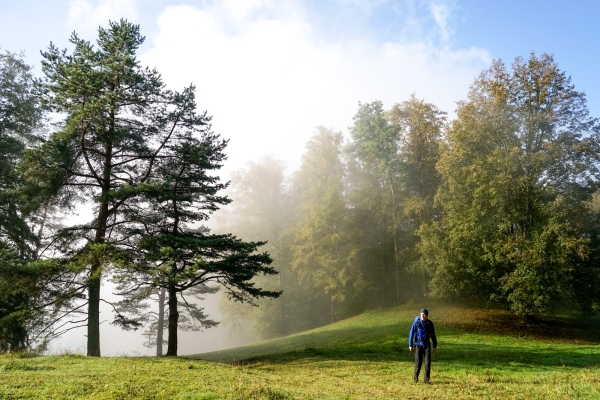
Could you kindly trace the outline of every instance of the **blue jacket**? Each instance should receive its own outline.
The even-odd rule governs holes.
[[[437,348],[437,341],[435,333],[434,325],[432,321],[428,319],[427,321],[423,322],[419,316],[417,316],[414,321],[411,327],[409,335],[408,342],[409,347],[413,347],[413,340],[415,346],[424,347],[430,345],[429,339],[431,339],[433,343],[433,348]]]

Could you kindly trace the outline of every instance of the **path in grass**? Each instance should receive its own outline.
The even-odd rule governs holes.
[[[164,358],[125,358],[45,357],[23,358],[6,356],[0,357],[0,398],[262,398],[267,399],[304,398],[458,398],[544,398],[600,398],[600,354],[598,320],[575,322],[567,318],[558,318],[533,325],[522,325],[507,313],[496,311],[481,311],[475,308],[434,305],[430,309],[430,317],[436,324],[439,340],[439,349],[433,360],[432,386],[412,384],[412,356],[407,350],[406,335],[419,306],[410,306],[373,311],[333,325],[272,341],[236,349],[193,356],[204,360]]]

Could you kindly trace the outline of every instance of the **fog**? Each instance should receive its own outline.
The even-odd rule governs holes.
[[[348,139],[350,126],[359,101],[366,102],[381,99],[387,107],[407,99],[414,92],[452,113],[455,101],[465,96],[470,81],[492,59],[487,51],[476,47],[458,48],[451,45],[452,31],[449,22],[452,10],[445,6],[412,8],[412,27],[427,33],[421,36],[405,29],[393,40],[381,43],[368,36],[346,36],[333,40],[323,40],[311,15],[300,3],[247,3],[224,1],[195,5],[166,6],[157,16],[158,30],[149,39],[140,57],[141,62],[160,71],[168,87],[178,90],[190,83],[196,84],[198,107],[213,116],[212,129],[230,141],[226,151],[228,158],[219,174],[223,180],[230,180],[234,171],[242,170],[251,162],[259,162],[265,154],[281,162],[282,173],[287,181],[301,166],[301,158],[307,142],[321,125],[339,132]],[[181,332],[179,354],[188,354],[214,350],[251,342],[254,338],[248,321],[240,334],[230,335],[230,327],[223,325],[200,332]],[[69,21],[89,39],[95,36],[95,26],[114,13],[131,18],[137,14],[133,4],[78,2],[70,4]],[[110,324],[113,317],[111,307],[103,302],[101,320],[102,355],[140,354],[153,356],[154,350],[143,347],[141,332],[125,332]],[[223,229],[247,240],[276,240],[277,233],[265,233],[260,227],[227,225],[223,227],[210,220],[208,226],[217,231]],[[85,328],[78,328],[52,344],[50,351],[82,351],[85,347]],[[220,295],[206,297],[202,304],[211,319],[220,321],[225,317],[219,313]],[[108,301],[118,300],[111,294],[115,288],[105,281],[101,295]],[[332,319],[328,316],[298,326],[312,327]],[[267,245],[267,250],[280,262],[276,249]],[[234,197],[233,208],[245,201]],[[292,210],[280,205],[291,216]],[[319,304],[328,302],[317,296]]]
[[[253,343],[255,339],[250,330],[246,329],[241,332],[233,330],[230,325],[220,324],[221,325],[200,332],[190,331],[179,331],[179,355],[194,354],[226,349]],[[125,331],[110,323],[115,316],[111,306],[103,302],[101,306],[101,342],[102,356],[156,356],[156,347],[148,348],[143,345],[145,339],[142,334],[144,328],[134,331]],[[47,354],[63,354],[67,353],[86,354],[86,327],[81,327],[70,331],[50,343]],[[210,318],[220,321],[223,317],[217,309],[223,295],[218,294],[207,295],[201,304]],[[102,298],[112,302],[118,301],[119,297],[112,294],[116,287],[109,282],[102,285]]]
[[[485,32],[474,22],[479,14],[493,20],[492,9],[469,11],[467,3],[459,1],[337,1],[329,2],[256,0],[190,1],[79,0],[57,2],[55,7],[17,18],[31,33],[4,32],[2,50],[24,50],[39,74],[39,52],[51,41],[67,48],[69,33],[74,30],[94,43],[98,25],[106,26],[108,21],[126,18],[140,24],[142,34],[148,37],[137,55],[141,65],[159,70],[167,87],[176,90],[195,84],[198,109],[212,116],[212,130],[228,140],[227,159],[217,175],[232,184],[227,193],[234,201],[206,221],[212,232],[231,233],[245,240],[269,242],[260,250],[270,252],[278,276],[256,278],[257,285],[284,292],[279,300],[258,300],[259,307],[249,309],[224,301],[222,293],[208,295],[199,304],[211,320],[224,321],[243,315],[237,330],[227,323],[199,332],[179,331],[179,355],[192,354],[225,349],[308,329],[351,316],[370,308],[394,306],[410,298],[421,298],[428,291],[423,273],[414,268],[417,223],[425,222],[438,181],[432,174],[422,179],[427,187],[415,189],[408,180],[398,183],[377,172],[387,168],[380,155],[367,154],[370,145],[364,130],[373,115],[396,127],[407,126],[405,109],[394,116],[394,107],[415,98],[434,112],[430,167],[434,165],[446,123],[456,117],[457,102],[465,100],[473,80],[499,56],[507,62],[532,50],[565,54],[558,62],[568,64],[567,72],[578,73],[595,62],[578,63],[590,49],[569,53],[580,40],[570,39],[555,40],[558,50],[534,35],[518,37],[522,25],[502,19],[502,26],[514,26],[515,34],[505,31]],[[103,356],[154,356],[156,349],[144,347],[142,331],[124,331],[111,323],[115,315],[110,304],[101,303],[101,347]],[[48,353],[86,353],[86,327],[80,327],[51,342]],[[105,275],[100,296],[109,302],[119,301],[114,284]],[[91,217],[89,205],[64,219],[66,225]],[[394,149],[407,165],[410,157],[406,140]],[[399,201],[388,192],[396,186],[408,194]],[[536,21],[540,10],[523,10],[522,15]],[[419,198],[422,209],[406,200]],[[3,25],[18,32],[13,20]],[[512,43],[509,51],[497,42]],[[534,27],[542,33],[556,30]],[[411,221],[395,222],[399,215]],[[414,172],[401,171],[404,178]]]

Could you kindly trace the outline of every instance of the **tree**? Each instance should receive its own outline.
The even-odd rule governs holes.
[[[164,338],[164,334],[168,327],[169,314],[167,290],[163,287],[158,288],[149,285],[133,288],[125,282],[117,286],[117,294],[125,298],[114,305],[118,315],[112,323],[126,330],[136,330],[142,326],[148,326],[142,334],[149,339],[143,345],[149,348],[156,347],[156,357],[163,356],[163,345],[169,343]],[[205,328],[215,327],[218,323],[208,318],[200,307],[193,303],[178,303],[179,320],[178,325],[179,329],[187,331],[199,331]],[[216,292],[218,288],[211,288],[205,285],[200,285],[189,289],[187,295],[196,300],[205,300],[204,294]]]
[[[456,120],[451,127],[438,169],[442,175],[442,184],[438,194],[439,201],[444,210],[442,219],[423,229],[422,254],[433,277],[432,294],[439,297],[474,297],[484,301],[500,302],[519,315],[527,316],[551,310],[554,301],[571,299],[586,308],[598,299],[581,298],[578,294],[583,275],[596,282],[597,269],[591,261],[597,257],[587,220],[595,220],[590,213],[589,202],[598,182],[598,136],[600,132],[597,120],[589,117],[584,94],[576,90],[551,56],[544,54],[539,57],[532,53],[528,61],[517,57],[510,70],[500,61],[494,61],[489,69],[481,74],[472,86],[467,101],[459,103]]]
[[[398,128],[398,156],[401,162],[399,170],[402,187],[402,197],[399,201],[403,216],[400,223],[400,230],[406,234],[402,251],[406,266],[415,265],[419,262],[419,254],[416,250],[419,238],[417,232],[422,224],[430,223],[435,215],[434,198],[439,186],[440,176],[436,168],[439,158],[442,133],[446,119],[446,113],[440,110],[433,104],[418,99],[412,94],[410,99],[399,104],[395,104],[388,113],[391,124]],[[423,292],[424,296],[426,283],[423,278]]]
[[[401,160],[399,156],[399,147],[398,127],[392,124],[383,108],[383,104],[379,100],[371,103],[359,104],[359,109],[354,118],[354,126],[350,129],[353,141],[350,151],[354,154],[361,168],[368,171],[380,188],[373,195],[383,194],[375,201],[379,201],[377,218],[389,236],[391,234],[393,249],[392,260],[394,268],[393,272],[394,280],[394,304],[400,304],[400,276],[398,231],[399,227],[399,214],[400,176]],[[385,269],[386,261],[382,261]]]
[[[50,340],[58,337],[72,328],[70,322],[61,322],[67,316],[77,316],[78,310],[74,305],[74,300],[81,299],[81,291],[76,283],[76,277],[65,262],[61,259],[31,260],[23,259],[15,249],[3,242],[0,242],[0,352],[17,352],[36,349],[43,351]]]
[[[40,138],[36,131],[40,129],[43,118],[43,114],[40,103],[33,86],[33,78],[30,67],[23,61],[23,56],[7,52],[0,55],[0,239],[14,246],[22,256],[31,256],[36,244],[35,235],[31,232],[22,209],[23,204],[18,190],[21,178],[17,168],[22,159],[26,146],[38,142]]]
[[[197,125],[208,124],[206,113],[197,116],[194,102],[189,102],[193,87],[186,88],[182,93],[166,90],[157,70],[142,68],[136,58],[136,51],[144,40],[137,25],[122,20],[110,23],[107,29],[99,28],[96,48],[73,33],[70,40],[75,47],[71,55],[51,44],[47,52],[43,53],[42,69],[46,78],[38,84],[45,106],[65,117],[57,132],[53,133],[48,141],[28,154],[25,173],[31,185],[37,186],[36,193],[53,193],[63,207],[73,207],[80,198],[94,215],[88,223],[68,227],[60,232],[66,253],[86,277],[87,293],[87,354],[100,357],[99,312],[101,281],[107,267],[114,263],[113,259],[127,243],[126,228],[130,221],[130,215],[143,205],[140,200],[146,192],[153,190],[150,178],[167,145],[175,133],[191,124]]]
[[[39,143],[41,136],[43,113],[34,85],[31,69],[23,60],[23,55],[7,52],[0,55],[0,352],[15,352],[29,350],[36,346],[43,350],[47,341],[64,331],[62,326],[55,325],[56,319],[61,315],[62,307],[69,305],[69,299],[76,295],[72,290],[70,283],[73,277],[59,260],[37,260],[42,228],[36,234],[33,230],[36,207],[24,201],[22,175],[19,167],[26,148]]]
[[[211,132],[209,127],[190,123],[187,128],[174,133],[173,139],[165,148],[165,156],[158,161],[150,180],[154,190],[147,192],[148,207],[138,207],[129,217],[138,224],[130,230],[132,251],[128,253],[129,257],[120,270],[121,279],[134,287],[149,286],[166,289],[168,296],[168,343],[167,356],[177,356],[178,338],[177,333],[179,324],[178,297],[193,309],[184,296],[194,289],[213,283],[224,289],[228,296],[236,301],[252,303],[258,297],[278,297],[280,292],[263,290],[250,281],[258,274],[272,275],[278,273],[268,265],[273,261],[267,253],[255,253],[265,242],[245,242],[230,234],[210,234],[205,227],[192,227],[206,220],[219,206],[228,204],[231,200],[216,193],[228,186],[207,173],[220,168],[225,157],[223,151],[227,143]],[[194,309],[196,319],[201,321],[201,310]],[[189,101],[193,103],[193,92],[189,92]]]
[[[291,269],[290,259],[291,255],[291,229],[294,223],[294,199],[290,192],[288,182],[284,173],[285,167],[283,162],[268,156],[262,156],[258,161],[250,162],[243,168],[232,173],[229,194],[232,200],[232,204],[218,213],[217,222],[220,231],[235,232],[247,240],[266,242],[265,248],[273,259],[272,267],[279,272],[277,276],[267,276],[256,279],[257,284],[267,289],[283,292],[277,301],[267,298],[258,302],[260,307],[240,307],[236,304],[231,305],[223,302],[219,308],[228,316],[223,322],[232,321],[232,330],[239,328],[243,322],[253,321],[252,330],[262,339],[281,336],[309,328],[301,322],[306,315],[315,311],[307,305],[306,297],[297,293],[300,290],[296,272]]]
[[[433,198],[439,182],[439,175],[435,168],[439,155],[439,145],[446,115],[434,105],[418,99],[414,95],[408,100],[394,105],[391,109],[386,111],[380,101],[360,105],[351,132],[353,141],[347,146],[348,186],[347,197],[352,209],[356,235],[356,246],[361,248],[358,254],[367,289],[363,301],[375,306],[386,306],[399,303],[403,299],[417,294],[418,285],[414,283],[414,271],[420,257],[415,249],[419,239],[416,231],[422,223],[429,221],[434,216]]]
[[[299,215],[294,232],[292,251],[292,267],[297,271],[302,284],[316,289],[315,295],[329,303],[331,322],[342,312],[336,308],[336,304],[342,306],[349,296],[362,281],[353,261],[356,251],[349,245],[351,233],[348,229],[348,218],[344,194],[344,183],[345,167],[342,161],[342,134],[322,127],[317,127],[316,132],[307,144],[300,169],[294,177],[293,191],[299,198],[299,203],[295,211]]]

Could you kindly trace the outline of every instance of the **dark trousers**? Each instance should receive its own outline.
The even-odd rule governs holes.
[[[429,383],[430,377],[431,353],[431,346],[426,345],[425,347],[414,346],[415,352],[414,382],[417,382],[421,369],[422,365],[424,361],[424,381]]]

